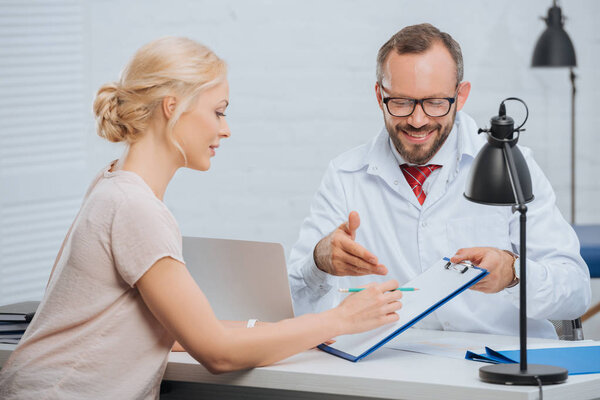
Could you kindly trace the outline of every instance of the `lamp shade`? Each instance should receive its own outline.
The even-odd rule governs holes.
[[[568,35],[563,27],[563,20],[561,8],[555,5],[549,9],[547,18],[545,19],[547,27],[538,40],[533,53],[532,64],[533,67],[571,67],[576,66],[576,57],[574,47]]]
[[[517,203],[511,181],[506,158],[504,151],[511,151],[514,161],[521,186],[525,202],[530,202],[534,198],[532,190],[532,182],[528,167],[523,155],[516,145],[516,141],[509,146],[503,147],[499,146],[492,142],[485,145],[480,151],[476,157],[471,168],[464,195],[469,200],[478,203],[490,205],[513,205]]]

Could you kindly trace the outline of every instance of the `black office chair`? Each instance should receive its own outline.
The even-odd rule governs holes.
[[[573,341],[584,340],[581,317],[574,320],[549,320],[554,326],[558,336],[560,340],[566,340]]]

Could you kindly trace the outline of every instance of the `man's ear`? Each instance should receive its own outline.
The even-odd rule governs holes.
[[[167,96],[163,98],[162,104],[162,108],[163,114],[168,121],[173,115],[174,111],[176,107],[176,98],[172,96]]]
[[[469,81],[465,81],[461,83],[460,83],[458,91],[457,100],[457,111],[460,111],[463,107],[466,102],[469,95],[471,89],[471,85]]]
[[[378,82],[377,84],[376,82],[375,87],[376,98],[380,109],[383,111],[383,103],[381,89],[381,88]]]

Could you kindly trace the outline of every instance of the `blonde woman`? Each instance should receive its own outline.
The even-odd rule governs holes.
[[[124,142],[128,145],[125,155],[102,170],[92,184],[59,252],[40,308],[22,340],[0,373],[0,398],[5,399],[156,399],[170,351],[176,341],[211,372],[218,373],[267,365],[313,347],[337,335],[361,332],[398,320],[400,291],[388,291],[398,286],[396,281],[370,285],[366,291],[351,295],[335,309],[247,329],[246,322],[217,321],[207,300],[186,269],[182,254],[182,240],[176,221],[162,201],[167,185],[177,170],[182,167],[206,171],[222,140],[231,136],[224,115],[229,102],[225,63],[206,47],[186,38],[163,38],[147,44],[136,53],[124,71],[119,82],[101,87],[94,104],[99,135],[112,142]]]

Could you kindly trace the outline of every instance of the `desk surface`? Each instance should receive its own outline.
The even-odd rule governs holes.
[[[493,385],[482,382],[478,379],[478,369],[485,364],[476,362],[396,350],[383,347],[357,364],[330,355],[315,349],[296,355],[271,366],[214,376],[186,353],[171,353],[165,376],[165,380],[232,386],[240,386],[266,389],[299,391],[307,393],[333,394],[388,399],[429,399],[433,398],[456,399],[538,399],[538,387]],[[600,374],[569,376],[567,383],[543,387],[544,399],[591,399],[600,398]],[[476,343],[486,342],[492,347],[511,346],[518,349],[518,338],[502,336],[410,329],[398,337],[396,341],[408,341],[459,337],[472,339]],[[0,364],[4,363],[14,346],[0,344]],[[530,346],[551,345],[559,341],[539,339],[529,339]],[[590,345],[599,342],[559,342],[566,345]]]

